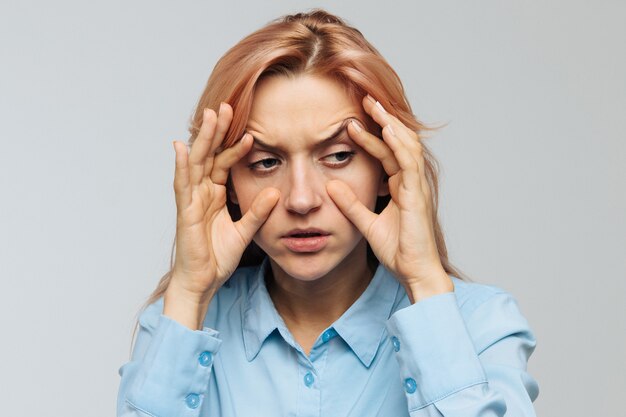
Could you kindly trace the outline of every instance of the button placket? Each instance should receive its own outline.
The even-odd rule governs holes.
[[[399,352],[400,348],[400,343],[399,339],[395,336],[392,336],[391,339],[392,344],[395,352]]]
[[[309,370],[304,376],[304,384],[308,387],[310,388],[313,384],[315,379],[312,373]]]
[[[404,385],[405,391],[410,394],[413,394],[416,390],[417,386],[416,381],[412,378],[407,378],[406,380],[405,378]]]
[[[199,355],[198,360],[201,366],[206,367],[210,365],[211,364],[212,356],[211,352],[205,351]]]
[[[185,398],[185,402],[188,408],[192,409],[196,409],[200,404],[200,398],[198,394],[193,393],[189,395]]]

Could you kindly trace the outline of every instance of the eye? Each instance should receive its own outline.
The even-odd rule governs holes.
[[[248,165],[251,170],[261,172],[267,172],[271,171],[275,166],[279,165],[280,161],[275,158],[265,158],[254,162]]]
[[[327,162],[328,162],[330,166],[336,167],[346,165],[354,156],[356,152],[350,151],[343,151],[339,152],[333,153],[322,158]]]

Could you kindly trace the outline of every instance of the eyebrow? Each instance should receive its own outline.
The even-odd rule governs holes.
[[[360,122],[360,120],[353,117],[351,117],[344,120],[339,128],[328,137],[320,141],[313,146],[319,148],[332,144],[341,140],[342,138],[342,134],[347,130],[347,126],[350,120],[354,119]],[[254,145],[265,149],[274,152],[280,151],[283,149],[279,146],[274,146],[267,143],[263,141],[252,135],[254,140]]]

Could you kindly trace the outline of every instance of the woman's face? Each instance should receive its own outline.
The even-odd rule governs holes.
[[[366,115],[359,103],[352,101],[339,84],[331,79],[311,76],[294,77],[276,76],[262,80],[257,86],[246,130],[255,138],[253,148],[230,170],[234,190],[230,194],[231,200],[239,205],[242,213],[247,212],[255,196],[265,187],[275,187],[281,192],[280,199],[267,220],[253,239],[285,273],[296,279],[310,281],[324,276],[344,262],[365,261],[366,253],[362,235],[340,211],[328,195],[325,185],[328,180],[339,179],[349,185],[362,203],[374,211],[377,196],[388,194],[380,162],[354,143],[348,135],[345,121],[352,118],[359,119],[361,126],[365,126]],[[302,234],[309,229],[310,234]]]

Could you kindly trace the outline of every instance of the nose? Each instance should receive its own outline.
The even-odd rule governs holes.
[[[282,190],[286,197],[284,203],[287,210],[295,214],[304,215],[319,209],[323,201],[321,192],[325,192],[324,181],[312,167],[309,167],[304,164],[294,164],[290,168],[289,175],[289,179],[286,183],[286,190]]]

